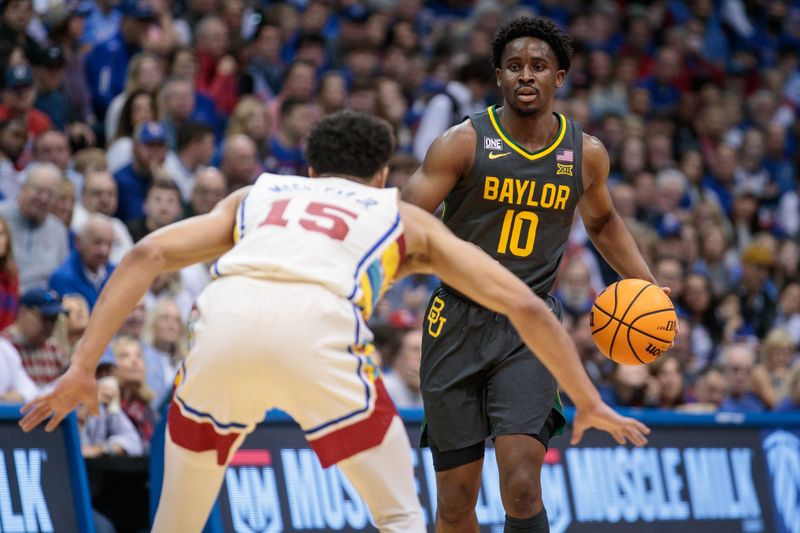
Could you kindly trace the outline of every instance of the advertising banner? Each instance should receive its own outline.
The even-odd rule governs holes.
[[[592,431],[578,447],[568,447],[569,434],[552,440],[542,474],[543,495],[552,533],[611,531],[615,532],[800,533],[800,433],[795,429],[726,426],[696,427],[656,427],[646,448],[619,447],[607,435]],[[224,532],[259,533],[306,531],[375,531],[365,505],[338,468],[322,469],[298,427],[289,422],[262,424],[247,440],[228,469],[219,499],[219,524]],[[488,440],[477,516],[483,532],[502,532],[504,517],[494,450]],[[418,492],[428,524],[433,524],[436,496],[435,475],[429,450],[414,447],[412,455]],[[419,441],[419,423],[406,423],[412,444]]]
[[[0,533],[30,533],[93,532],[94,528],[90,521],[90,508],[88,486],[79,444],[75,418],[71,415],[54,433],[47,433],[41,427],[29,433],[23,433],[17,425],[19,407],[0,406]]]

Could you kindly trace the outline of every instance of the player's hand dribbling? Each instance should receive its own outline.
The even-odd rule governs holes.
[[[575,417],[573,423],[573,432],[571,440],[572,445],[578,444],[586,430],[593,427],[610,433],[618,444],[624,445],[626,440],[637,446],[642,446],[648,443],[646,436],[650,433],[650,429],[638,420],[620,415],[605,403],[601,403],[589,409],[576,409]]]
[[[97,383],[93,373],[90,374],[71,366],[64,375],[58,379],[52,391],[25,404],[20,410],[25,416],[19,421],[19,425],[25,432],[29,432],[48,418],[51,418],[44,430],[51,432],[56,429],[61,421],[76,407],[80,404],[88,406],[90,414],[98,415],[98,398]]]

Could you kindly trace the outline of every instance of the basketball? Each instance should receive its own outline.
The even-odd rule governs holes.
[[[671,301],[659,286],[640,279],[624,279],[609,286],[596,298],[590,314],[590,327],[595,344],[604,355],[616,363],[627,365],[639,365],[653,362],[671,346],[676,332],[677,316]]]

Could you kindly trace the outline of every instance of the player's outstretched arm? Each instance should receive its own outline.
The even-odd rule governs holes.
[[[454,187],[460,178],[472,165],[474,157],[476,138],[476,133],[469,120],[451,128],[435,140],[428,150],[422,165],[411,177],[400,193],[404,201],[418,206],[429,212],[434,212]]]
[[[78,345],[68,370],[58,381],[53,391],[28,403],[21,409],[25,415],[19,423],[23,430],[29,431],[51,416],[45,430],[53,431],[65,416],[80,403],[88,405],[93,413],[97,413],[97,388],[94,376],[96,366],[103,352],[123,322],[160,272],[179,269],[197,262],[208,261],[226,252],[233,244],[232,230],[235,224],[235,212],[246,190],[240,190],[223,200],[209,213],[172,224],[149,235],[133,247],[116,268],[102,292],[94,308],[85,332]]]
[[[584,135],[584,193],[578,207],[589,237],[598,250],[611,267],[623,277],[643,279],[655,283],[656,282],[627,227],[613,205],[607,185],[609,170],[609,157],[605,148],[599,140],[589,135]]]
[[[638,421],[620,416],[602,402],[599,393],[584,370],[574,344],[544,302],[538,297],[518,278],[474,245],[459,239],[434,217],[418,208],[401,202],[400,209],[405,228],[406,260],[402,273],[419,272],[434,273],[443,281],[479,304],[507,316],[526,343],[552,373],[577,407],[574,443],[587,427],[595,427],[607,431],[621,444],[627,439],[637,445],[645,445],[648,429]]]

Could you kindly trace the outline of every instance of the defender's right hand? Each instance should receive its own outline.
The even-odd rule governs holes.
[[[25,432],[29,432],[48,418],[50,419],[44,430],[51,432],[56,429],[61,421],[76,407],[80,404],[88,405],[90,414],[98,415],[98,400],[97,383],[93,373],[90,374],[71,366],[65,374],[58,379],[52,391],[25,404],[20,410],[25,416],[19,421],[19,425]]]
[[[650,429],[639,421],[632,418],[621,416],[605,403],[601,402],[595,406],[587,409],[576,409],[575,417],[573,423],[573,432],[571,440],[572,445],[578,444],[582,438],[585,431],[592,427],[608,432],[618,444],[624,445],[627,440],[638,447],[647,444],[646,435],[650,434]]]

